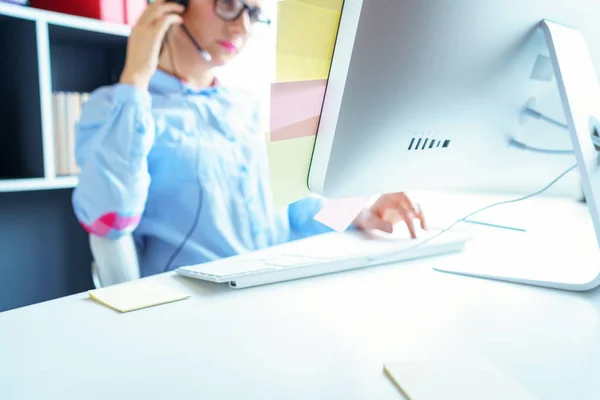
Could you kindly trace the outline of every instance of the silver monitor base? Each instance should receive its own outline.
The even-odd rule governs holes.
[[[571,291],[586,291],[596,288],[600,283],[600,251],[593,246],[584,247],[580,245],[569,244],[558,241],[545,242],[541,240],[537,241],[533,238],[524,240],[523,236],[528,234],[518,234],[513,242],[498,242],[473,240],[462,254],[438,259],[433,270],[466,276]]]

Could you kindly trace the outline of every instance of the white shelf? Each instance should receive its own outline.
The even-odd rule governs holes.
[[[8,50],[9,67],[3,83],[17,81],[12,90],[30,93],[39,92],[39,104],[26,100],[18,102],[20,112],[14,112],[15,117],[8,124],[14,127],[12,141],[14,149],[0,149],[0,157],[8,157],[12,165],[2,167],[6,170],[0,171],[6,176],[39,176],[44,178],[0,179],[0,193],[53,190],[74,188],[78,182],[77,177],[55,177],[55,163],[52,89],[88,92],[101,85],[112,82],[123,62],[130,26],[28,7],[0,2],[0,34],[4,37],[18,36],[19,40],[3,49]],[[16,143],[21,143],[25,151],[16,152]],[[17,78],[23,70],[26,76],[21,82]],[[20,51],[23,46],[24,55],[17,57]],[[27,118],[19,117],[28,114]]]
[[[95,32],[123,36],[128,36],[131,31],[131,27],[127,25],[111,23],[89,18],[87,18],[33,8],[28,6],[21,6],[0,2],[0,15],[36,21],[43,21],[55,25]]]
[[[19,179],[10,179],[0,180],[0,193],[31,191],[65,189],[74,188],[78,182],[78,177],[59,177],[52,179],[41,178]]]

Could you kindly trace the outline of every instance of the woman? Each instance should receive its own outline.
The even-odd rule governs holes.
[[[229,62],[244,48],[254,26],[263,22],[260,0],[190,0],[187,9],[176,3],[159,0],[149,5],[133,29],[129,38],[126,61],[119,84],[94,91],[84,109],[78,125],[76,155],[80,170],[80,182],[73,195],[74,210],[82,226],[91,234],[115,238],[132,232],[140,255],[141,276],[146,276],[166,271],[181,265],[196,264],[234,255],[330,231],[312,218],[322,206],[319,197],[309,197],[278,211],[272,210],[268,171],[263,134],[259,128],[259,112],[257,102],[245,94],[220,85],[215,75],[215,68]],[[414,219],[419,218],[424,229],[423,215],[403,193],[384,195],[353,222],[356,229],[392,232],[394,222],[405,219],[414,238]]]

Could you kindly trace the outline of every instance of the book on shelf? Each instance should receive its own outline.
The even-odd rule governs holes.
[[[53,95],[54,142],[54,146],[55,168],[57,176],[73,176],[79,174],[79,168],[75,159],[75,149],[76,125],[79,119],[83,105],[89,99],[89,93],[55,91]]]

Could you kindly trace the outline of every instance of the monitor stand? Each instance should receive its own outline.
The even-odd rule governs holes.
[[[596,236],[596,246],[581,254],[566,246],[559,248],[548,246],[527,252],[530,259],[525,258],[508,248],[514,257],[508,257],[491,268],[486,265],[496,258],[496,253],[507,252],[500,243],[489,248],[494,253],[479,254],[478,260],[470,259],[474,255],[463,254],[467,259],[457,258],[454,265],[443,265],[433,268],[440,271],[483,278],[572,291],[587,291],[600,286],[600,122],[600,87],[593,62],[584,37],[576,30],[551,21],[544,20],[540,23],[539,30],[543,35],[547,44],[567,122],[587,204]]]

